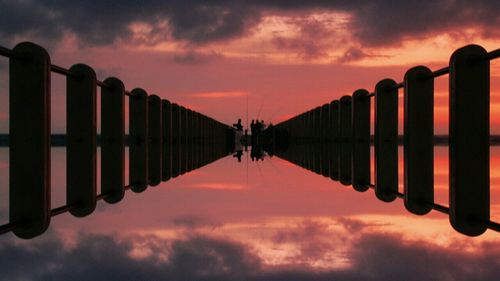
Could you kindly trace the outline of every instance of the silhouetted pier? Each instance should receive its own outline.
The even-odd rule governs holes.
[[[19,43],[13,50],[0,47],[0,55],[9,57],[9,123],[9,136],[0,137],[0,144],[9,146],[9,223],[0,227],[0,234],[11,231],[19,237],[29,239],[42,234],[49,226],[51,217],[68,212],[77,217],[87,216],[95,210],[97,201],[102,199],[111,204],[120,202],[128,189],[138,193],[228,155],[235,149],[235,129],[203,114],[148,93],[140,87],[127,92],[122,81],[112,76],[100,82],[91,66],[77,64],[68,69],[51,64],[49,54],[35,43]],[[490,143],[498,143],[498,136],[490,136],[490,60],[500,57],[500,50],[488,52],[478,45],[469,45],[454,52],[447,67],[433,71],[424,66],[417,66],[407,71],[403,82],[385,79],[376,84],[374,92],[363,89],[303,113],[249,137],[244,139],[258,145],[257,160],[262,159],[262,149],[305,168],[362,192],[373,188],[378,199],[388,203],[402,197],[408,212],[423,215],[435,210],[448,214],[453,228],[466,235],[477,236],[489,229],[500,231],[500,225],[490,220]],[[50,82],[52,72],[66,77],[67,131],[65,135],[50,135]],[[67,158],[67,204],[53,209],[50,200],[51,185],[50,172],[51,146],[65,146]],[[449,207],[434,203],[434,147],[436,143],[449,145],[450,176]],[[434,136],[434,78],[449,74],[449,136]],[[404,147],[404,193],[398,191],[398,146],[401,142]],[[398,137],[398,101],[400,93],[404,99],[404,135]],[[97,194],[97,148],[99,144],[101,161],[101,194]],[[97,97],[101,102],[101,135],[97,136]],[[129,134],[125,132],[125,98],[129,101]],[[129,180],[125,181],[125,148],[129,146]],[[374,167],[371,166],[371,144],[374,148]],[[373,126],[374,136],[370,135],[372,113],[375,117]],[[235,126],[241,134],[242,128],[240,120]],[[373,99],[375,112],[370,111]],[[371,178],[372,168],[375,176]]]
[[[12,232],[17,236],[25,239],[36,237],[47,230],[52,216],[68,212],[77,217],[87,216],[95,210],[97,201],[102,199],[111,204],[120,202],[129,188],[134,192],[143,192],[149,186],[153,186],[208,164],[230,153],[232,128],[210,117],[157,96],[148,94],[145,90],[137,88],[127,92],[122,81],[114,77],[99,81],[92,67],[82,64],[77,64],[68,69],[51,64],[49,54],[41,47],[33,43],[25,42],[19,44],[12,50],[0,47],[0,55],[9,57],[9,107],[9,206],[9,223],[0,227],[0,233]],[[51,73],[66,76],[67,131],[65,136],[51,136],[50,121]],[[66,205],[53,209],[50,201],[51,185],[50,172],[52,143],[65,146],[67,158],[66,176],[67,180]],[[101,194],[97,194],[97,147],[100,143],[101,172]],[[127,142],[129,147],[129,184],[125,179],[125,148]],[[101,136],[97,136],[97,97],[101,102]],[[129,136],[125,136],[125,97],[129,102]]]
[[[455,230],[466,235],[478,236],[488,229],[500,231],[500,224],[490,221],[490,142],[498,142],[498,136],[490,136],[490,60],[500,57],[500,50],[489,52],[477,45],[469,45],[455,51],[451,56],[449,66],[435,71],[423,66],[414,67],[406,72],[404,81],[398,82],[388,78],[377,83],[373,92],[363,89],[298,115],[274,126],[272,134],[274,138],[273,148],[278,156],[298,165],[346,185],[352,185],[355,190],[362,192],[373,188],[378,199],[388,203],[402,197],[408,211],[420,216],[434,210],[448,214],[451,224]],[[449,137],[440,139],[449,145],[449,207],[439,205],[434,202],[434,147],[436,140],[434,133],[434,78],[449,74]],[[398,100],[400,93],[404,100],[404,134],[402,138],[404,149],[404,193],[398,191],[398,133]],[[373,128],[374,167],[371,167],[370,143],[371,113],[375,116]],[[374,103],[374,112],[370,112],[372,99]],[[371,176],[371,169],[375,170],[373,182]]]

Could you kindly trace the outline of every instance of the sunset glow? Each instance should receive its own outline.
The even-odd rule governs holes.
[[[420,64],[435,70],[448,66],[453,51],[470,44],[477,44],[490,51],[500,48],[500,4],[496,1],[244,1],[50,1],[18,0],[0,2],[0,46],[11,49],[20,42],[31,41],[44,47],[50,55],[51,63],[67,69],[78,62],[91,66],[101,81],[109,77],[119,77],[129,91],[140,88],[165,100],[185,106],[231,126],[239,119],[246,130],[252,120],[263,120],[265,125],[275,124],[364,88],[371,93],[379,80],[390,78],[401,83],[407,70]],[[204,167],[170,179],[141,193],[127,192],[122,202],[110,205],[100,200],[94,213],[84,218],[77,218],[67,213],[53,218],[49,230],[43,236],[27,241],[16,239],[13,234],[0,235],[0,280],[69,280],[144,280],[376,280],[497,280],[500,275],[500,234],[490,229],[479,237],[469,237],[456,232],[450,224],[448,216],[435,210],[421,217],[407,211],[401,198],[387,204],[377,199],[373,189],[360,192],[273,155],[266,155],[263,161],[254,160],[249,147],[240,160],[231,154]],[[448,145],[434,147],[434,202],[449,207],[450,165]],[[51,134],[66,134],[66,79],[59,74],[51,73]],[[54,146],[51,150],[51,206],[55,208],[66,204],[66,149]],[[449,75],[434,79],[434,135],[449,135]],[[490,62],[490,135],[500,135],[500,62],[499,58]],[[490,220],[500,222],[500,148],[490,146]],[[9,223],[9,148],[0,146],[0,224]],[[9,134],[9,60],[0,56],[0,134]],[[403,192],[404,178],[403,146],[399,146],[398,160],[399,192]],[[399,92],[398,133],[404,134],[404,102],[402,88]],[[97,131],[101,133],[100,90],[97,95]],[[129,134],[129,101],[127,97],[125,129]],[[101,151],[98,147],[97,158],[99,180]],[[128,184],[128,147],[125,179]],[[370,128],[374,132],[374,114]],[[372,183],[374,173],[372,148]],[[98,195],[102,188],[97,180]]]

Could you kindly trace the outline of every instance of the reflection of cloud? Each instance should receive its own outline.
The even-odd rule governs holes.
[[[4,169],[8,168],[8,163],[6,162],[0,162],[0,169]]]
[[[177,217],[173,219],[173,225],[175,226],[187,228],[192,229],[194,229],[202,227],[209,227],[214,228],[222,225],[220,224],[222,223],[218,223],[204,217],[193,215],[187,215],[183,216]]]
[[[292,264],[310,267],[325,268],[340,268],[346,266],[341,253],[337,251],[345,247],[344,243],[344,239],[330,239],[334,235],[340,237],[344,234],[336,230],[329,229],[329,223],[312,220],[306,220],[293,227],[277,231],[272,238],[273,242],[278,246],[288,248],[287,258],[288,262]]]
[[[7,113],[3,112],[0,112],[0,121],[4,121],[8,120],[8,116]]]
[[[247,187],[246,186],[242,184],[224,183],[200,183],[198,184],[193,184],[192,187],[196,188],[207,189],[211,189],[232,190],[239,190],[244,189]]]
[[[185,239],[166,240],[153,236],[136,236],[117,239],[112,236],[100,235],[82,235],[78,237],[74,247],[65,249],[57,236],[50,236],[28,243],[15,243],[10,239],[5,239],[0,245],[0,268],[4,280],[67,280],[69,275],[74,280],[228,280],[276,281],[287,280],[381,280],[497,280],[500,273],[498,262],[500,258],[500,242],[476,243],[468,242],[464,245],[459,243],[450,247],[437,246],[428,242],[403,240],[397,235],[365,234],[357,236],[344,236],[352,241],[345,255],[350,261],[351,267],[334,270],[315,270],[304,266],[284,267],[266,267],[257,253],[247,246],[237,242],[200,236],[192,236]],[[475,245],[475,251],[464,251],[461,246],[468,246]],[[337,248],[325,248],[324,251],[335,251]],[[332,236],[331,241],[340,238]],[[308,238],[313,242],[315,238]]]
[[[229,92],[209,92],[197,93],[190,95],[194,97],[205,98],[215,99],[220,98],[231,98],[238,97],[247,96],[247,93],[245,92],[233,91]]]

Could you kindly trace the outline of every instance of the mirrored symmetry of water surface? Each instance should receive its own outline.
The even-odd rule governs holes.
[[[424,216],[413,215],[406,210],[401,199],[388,204],[378,200],[372,190],[360,192],[293,164],[276,156],[271,157],[264,153],[263,158],[244,151],[239,162],[237,155],[229,155],[211,164],[160,184],[139,194],[128,191],[123,201],[113,205],[100,201],[96,211],[88,217],[76,218],[67,213],[52,218],[49,230],[39,237],[26,241],[20,240],[11,233],[0,236],[0,251],[5,259],[9,255],[24,255],[24,261],[40,267],[42,263],[62,264],[75,262],[84,257],[102,262],[107,259],[128,265],[131,273],[140,269],[151,270],[151,276],[179,271],[186,276],[198,276],[204,270],[224,276],[271,276],[294,272],[293,274],[324,274],[331,277],[340,274],[369,274],[360,270],[361,266],[379,274],[393,271],[384,264],[402,265],[402,260],[433,265],[444,271],[464,263],[471,267],[473,272],[489,265],[497,268],[500,260],[500,234],[491,230],[478,237],[468,237],[458,233],[450,226],[447,215],[434,211]],[[448,146],[436,146],[434,159],[435,167],[435,202],[448,206]],[[52,148],[52,207],[65,205],[65,148]],[[494,145],[491,149],[491,221],[500,221],[500,149]],[[8,223],[8,149],[0,148],[0,223]],[[403,150],[399,148],[399,192],[403,191]],[[200,263],[195,272],[189,272],[187,261]],[[162,271],[157,265],[166,265]]]

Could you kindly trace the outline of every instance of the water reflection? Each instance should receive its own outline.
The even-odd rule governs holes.
[[[139,194],[129,192],[119,204],[111,205],[101,201],[92,215],[84,218],[76,218],[67,213],[53,218],[49,232],[28,242],[20,242],[10,234],[0,236],[0,256],[12,257],[21,254],[24,262],[36,258],[41,270],[22,273],[10,268],[15,262],[11,257],[4,260],[2,270],[9,276],[28,276],[35,279],[57,279],[71,269],[92,270],[103,275],[98,265],[104,256],[111,261],[120,261],[119,265],[111,264],[108,269],[118,273],[126,266],[128,275],[141,279],[202,280],[207,276],[217,276],[223,279],[281,280],[302,275],[304,280],[343,278],[347,276],[391,276],[394,268],[406,268],[410,265],[419,264],[423,255],[427,257],[425,263],[432,263],[436,268],[415,270],[422,279],[429,279],[435,274],[452,272],[459,277],[486,279],[499,273],[495,263],[485,269],[485,265],[500,260],[500,239],[497,233],[490,230],[480,237],[471,238],[459,234],[450,227],[447,216],[434,211],[423,217],[407,212],[401,200],[388,204],[377,199],[373,191],[359,192],[347,187],[352,183],[345,169],[350,167],[334,160],[342,157],[334,146],[285,143],[282,135],[274,133],[274,138],[262,137],[251,146],[236,142],[232,153],[224,157],[164,182]],[[448,205],[448,146],[434,146],[434,199],[437,204]],[[66,204],[66,149],[52,148],[52,197],[53,207]],[[8,222],[8,150],[3,147],[0,151],[0,211],[2,223]],[[492,146],[491,218],[496,221],[500,216],[500,183],[497,172],[500,149]],[[403,148],[398,146],[398,192],[403,193]],[[371,147],[369,178],[374,178],[374,151]],[[465,261],[469,267],[467,271],[457,270]],[[56,270],[48,270],[53,263],[61,264]],[[141,275],[145,270],[149,272],[147,276]]]
[[[22,253],[24,264],[29,261],[35,248],[39,252],[36,264],[41,268],[39,274],[56,278],[55,274],[62,274],[71,268],[101,272],[98,264],[105,256],[110,262],[120,260],[120,265],[110,265],[109,270],[121,271],[125,265],[136,276],[174,280],[178,273],[192,280],[202,280],[203,273],[235,280],[239,278],[253,278],[263,280],[286,276],[302,276],[306,281],[322,276],[329,278],[340,278],[346,275],[369,277],[361,268],[369,268],[371,273],[382,277],[393,270],[379,263],[381,259],[399,268],[418,263],[418,258],[425,254],[440,272],[456,272],[465,276],[481,278],[488,274],[496,274],[498,267],[485,265],[500,258],[498,234],[488,231],[480,237],[470,238],[457,233],[449,226],[447,216],[434,212],[422,218],[406,212],[401,200],[388,204],[377,200],[372,192],[359,193],[327,177],[317,175],[277,157],[264,154],[263,161],[250,161],[252,151],[246,152],[243,147],[241,164],[230,155],[202,168],[162,183],[140,194],[128,193],[120,204],[110,205],[100,201],[95,213],[81,220],[66,214],[53,218],[49,233],[22,244],[10,234],[0,236],[0,258]],[[53,148],[53,201],[63,205],[65,196],[64,148]],[[447,147],[436,147],[436,199],[447,203]],[[2,221],[6,219],[8,168],[5,164],[0,168]],[[498,175],[493,177],[492,184],[492,219],[500,215]],[[19,272],[7,267],[15,262],[4,259],[2,269],[11,276],[21,276]],[[8,162],[7,149],[1,149],[0,164]],[[496,147],[492,152],[492,163],[497,163],[500,155]],[[51,271],[43,270],[50,263],[57,263],[61,266]],[[423,279],[429,278],[434,271],[419,271]],[[460,271],[462,263],[467,263],[470,272]],[[141,270],[151,270],[149,277],[140,276]],[[192,260],[203,260],[192,268]],[[35,271],[26,271],[27,277]],[[402,149],[398,156],[402,160]]]

